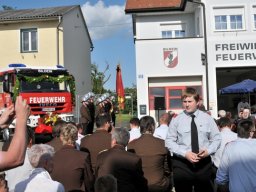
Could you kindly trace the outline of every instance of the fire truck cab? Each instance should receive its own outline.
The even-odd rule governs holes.
[[[3,111],[8,106],[14,103],[16,99],[19,95],[26,99],[31,109],[31,114],[27,124],[32,127],[36,127],[38,124],[38,119],[47,113],[51,113],[58,114],[59,117],[67,122],[74,121],[74,116],[72,112],[75,102],[75,84],[73,76],[64,68],[61,66],[56,66],[56,68],[30,68],[23,64],[10,64],[6,70],[0,71],[0,110]],[[12,128],[15,126],[15,122],[13,122],[10,128]]]

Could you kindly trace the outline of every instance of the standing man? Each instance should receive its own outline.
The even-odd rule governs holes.
[[[91,123],[90,121],[88,125],[88,129],[87,133],[89,134],[92,134],[94,129],[95,115],[95,107],[94,103],[95,95],[93,92],[89,92],[88,95],[89,95],[89,99],[88,102],[89,102],[88,106],[91,118]]]
[[[255,179],[256,171],[256,149],[255,147],[256,143],[256,139],[250,139],[255,131],[255,127],[253,122],[249,120],[241,120],[238,125],[237,131],[238,139],[227,144],[224,150],[220,164],[217,172],[216,181],[219,191],[228,191],[228,187],[231,192],[249,192],[255,191],[256,187]]]
[[[188,88],[183,91],[181,99],[183,104],[184,111],[172,120],[170,127],[168,131],[166,141],[165,143],[167,147],[173,155],[173,162],[174,184],[176,192],[190,192],[194,189],[195,192],[213,192],[213,184],[211,178],[212,168],[211,155],[215,153],[220,145],[221,139],[220,133],[216,124],[212,117],[198,109],[199,95],[194,88]]]
[[[85,94],[82,98],[82,102],[81,100],[82,105],[80,109],[81,118],[80,119],[81,124],[82,122],[83,130],[83,135],[89,134],[90,131],[88,130],[92,121],[92,120],[89,107],[89,102],[90,96],[87,94]]]
[[[203,99],[200,95],[199,100],[198,109],[205,112],[207,111],[203,103]]]
[[[221,138],[222,138],[220,147],[212,157],[213,162],[216,168],[218,168],[220,163],[221,158],[223,153],[224,147],[225,149],[226,144],[237,139],[237,134],[231,130],[231,122],[229,118],[225,117],[221,117],[218,121],[218,125],[220,129],[221,134]]]
[[[153,136],[161,139],[164,140],[166,139],[167,134],[169,127],[170,117],[168,113],[163,113],[160,117],[159,123],[160,121],[160,125],[159,127],[155,129]]]
[[[97,97],[96,103],[95,114],[95,118],[99,115],[105,113],[105,109],[104,102],[105,98],[102,96],[98,98]]]
[[[243,108],[250,108],[250,106],[248,102],[247,102],[245,97],[244,96],[240,99],[242,100],[238,103],[237,107],[238,115],[239,113],[242,107]]]

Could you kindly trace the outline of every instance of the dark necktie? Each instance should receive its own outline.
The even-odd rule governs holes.
[[[194,120],[195,116],[193,113],[191,116],[192,120],[191,123],[191,140],[192,152],[197,153],[199,152],[198,135],[197,127]]]

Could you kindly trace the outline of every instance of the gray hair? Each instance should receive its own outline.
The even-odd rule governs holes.
[[[53,157],[55,150],[54,152],[54,148],[49,145],[45,144],[36,144],[31,147],[31,148],[28,152],[28,157],[31,164],[34,168],[37,168],[40,164],[41,162],[45,160]]]
[[[122,146],[127,146],[128,142],[129,142],[130,136],[129,132],[126,128],[122,128],[122,127],[120,128],[115,128],[112,134],[112,139],[115,139],[117,144],[124,145]]]

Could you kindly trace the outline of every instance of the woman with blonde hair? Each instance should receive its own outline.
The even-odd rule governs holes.
[[[53,159],[54,161],[54,168],[52,174],[53,179],[62,183],[67,191],[84,191],[88,192],[93,191],[94,183],[94,178],[89,155],[87,152],[80,151],[76,149],[75,141],[77,140],[78,130],[76,126],[72,124],[67,124],[61,128],[60,138],[63,144],[63,146],[60,150],[56,152]]]

